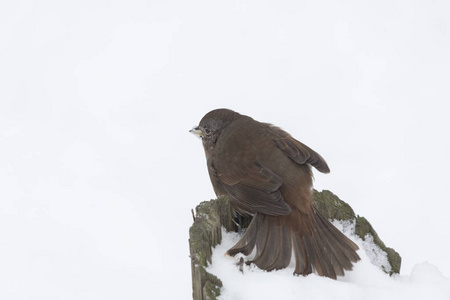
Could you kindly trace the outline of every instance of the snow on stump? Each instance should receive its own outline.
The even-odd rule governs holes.
[[[394,249],[387,247],[379,237],[375,230],[366,218],[356,215],[350,205],[340,199],[330,191],[324,189],[321,193],[314,190],[313,197],[313,205],[326,217],[331,220],[346,221],[355,222],[355,234],[364,241],[369,240],[373,240],[373,243],[379,247],[383,251],[387,254],[387,259],[390,266],[387,267],[381,266],[382,270],[390,275],[400,273],[401,261],[401,256]]]
[[[194,222],[189,231],[189,238],[193,292],[193,299],[197,300],[216,299],[220,294],[220,290],[222,283],[220,279],[206,271],[208,264],[211,263],[212,248],[221,243],[222,237],[221,230],[222,226],[228,231],[237,231],[248,226],[251,220],[251,216],[240,216],[236,223],[229,201],[227,197],[219,197],[219,199],[202,202],[196,208],[196,214],[194,218]],[[325,216],[331,220],[354,222],[355,226],[355,234],[365,241],[368,240],[372,241],[387,255],[388,265],[384,265],[380,266],[383,271],[391,275],[400,272],[401,258],[399,254],[392,248],[386,247],[370,223],[363,217],[357,216],[349,205],[340,199],[330,191],[325,190],[321,192],[314,191],[313,198],[313,205]]]

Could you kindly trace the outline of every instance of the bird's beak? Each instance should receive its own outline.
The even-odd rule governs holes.
[[[203,136],[203,134],[200,128],[199,127],[195,127],[189,131],[191,133],[200,138],[204,137]]]

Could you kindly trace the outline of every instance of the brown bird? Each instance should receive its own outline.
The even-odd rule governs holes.
[[[227,195],[234,210],[242,214],[252,214],[253,218],[247,230],[237,244],[226,252],[233,257],[239,252],[249,256],[256,245],[256,255],[250,262],[267,271],[288,267],[293,253],[296,262],[294,274],[308,275],[314,271],[319,275],[334,278],[344,275],[344,270],[352,270],[352,263],[361,259],[356,252],[359,247],[331,224],[312,204],[312,166],[322,173],[329,173],[329,167],[323,158],[309,147],[298,141],[285,131],[268,123],[261,123],[249,117],[227,109],[216,109],[206,114],[200,122],[199,126],[190,131],[202,139],[207,161],[208,172],[216,195]]]

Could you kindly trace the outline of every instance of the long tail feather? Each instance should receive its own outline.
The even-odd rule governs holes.
[[[297,210],[292,212],[289,216],[270,216],[259,214],[255,215],[247,230],[238,243],[226,252],[232,256],[238,253],[249,255],[256,246],[256,255],[250,263],[254,263],[260,268],[268,271],[285,268],[289,265],[293,253],[296,264],[294,274],[308,275],[314,271],[319,275],[334,278],[344,275],[344,270],[351,270],[354,263],[361,259],[356,252],[358,246],[349,239],[329,222],[326,218],[313,208],[311,214],[307,215]]]

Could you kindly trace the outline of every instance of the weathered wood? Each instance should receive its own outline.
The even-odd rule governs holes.
[[[221,229],[223,225],[229,231],[235,231],[236,227],[233,221],[233,215],[229,201],[226,197],[220,197],[219,199],[202,202],[196,208],[196,214],[194,222],[189,231],[189,239],[191,263],[193,291],[193,299],[198,300],[215,299],[220,294],[220,290],[222,283],[217,277],[207,272],[205,268],[211,263],[212,248],[221,242]]]
[[[206,268],[211,261],[212,252],[212,248],[221,242],[222,237],[221,232],[222,225],[228,231],[237,231],[247,227],[251,220],[252,216],[236,216],[232,211],[229,201],[226,197],[220,197],[217,199],[200,203],[196,208],[196,214],[194,222],[189,231],[190,238],[189,239],[191,263],[193,292],[193,299],[197,300],[216,299],[220,294],[222,283],[216,276],[207,272]],[[313,204],[323,215],[330,219],[334,219],[342,221],[356,221],[355,234],[364,240],[366,239],[368,234],[372,236],[374,243],[387,253],[388,259],[391,266],[391,271],[384,270],[387,274],[400,273],[401,257],[393,248],[387,248],[371,225],[365,218],[356,215],[351,207],[331,192],[325,190],[321,192],[314,191],[313,198]]]

